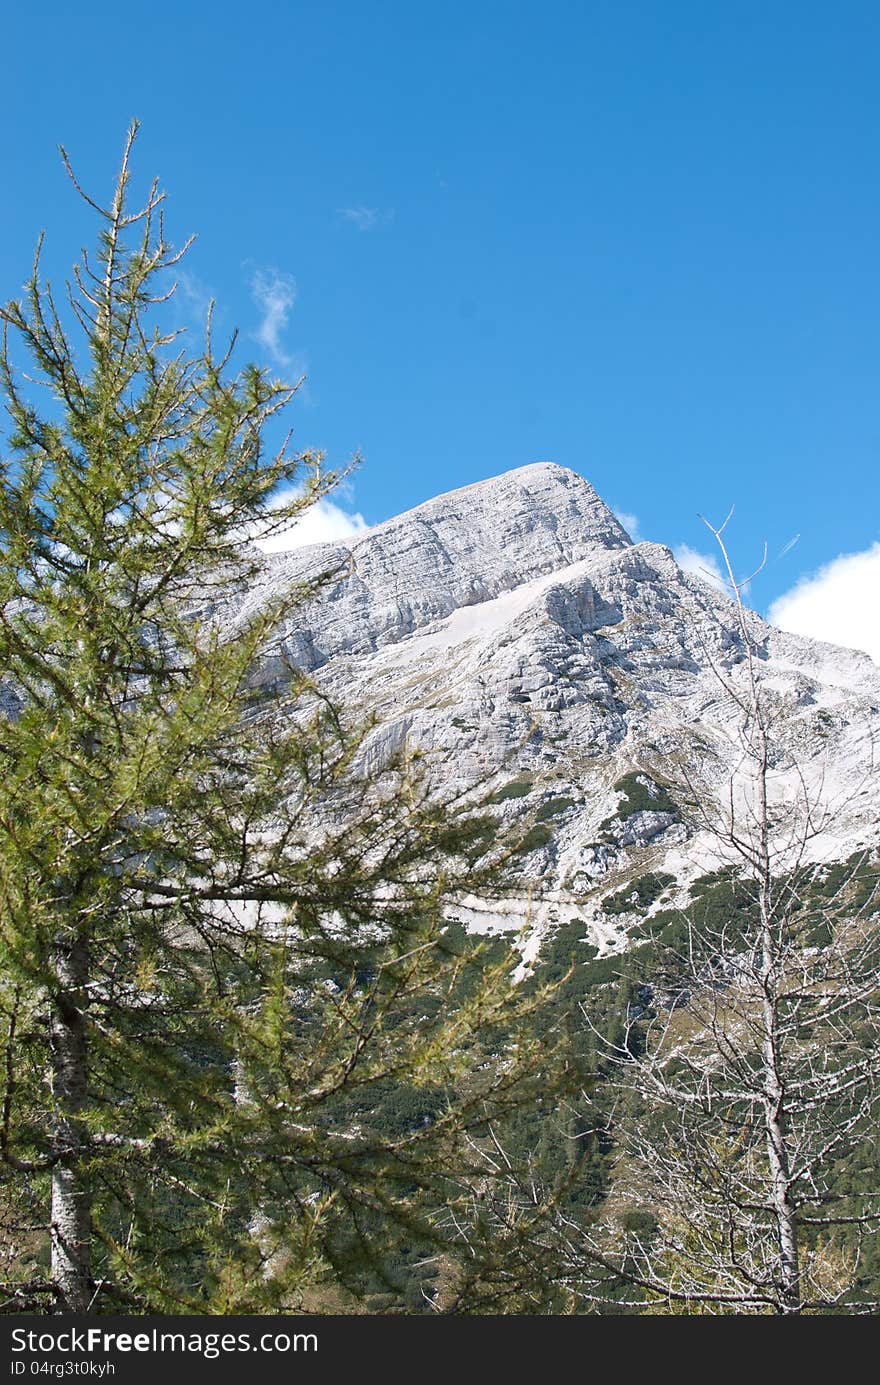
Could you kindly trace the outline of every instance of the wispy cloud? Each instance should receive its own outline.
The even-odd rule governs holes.
[[[866,550],[840,556],[813,573],[801,578],[795,586],[772,603],[767,617],[772,623],[789,632],[864,651],[880,665],[880,541]]]
[[[777,561],[788,554],[796,545],[799,541],[801,534],[797,534],[786,543],[777,555],[776,560]]]
[[[615,517],[625,530],[635,544],[641,541],[640,525],[638,517],[630,512],[615,508],[613,511]]]
[[[388,225],[393,219],[395,214],[393,209],[383,209],[361,205],[338,209],[338,215],[346,221],[354,226],[361,232],[369,232]]]
[[[186,269],[177,270],[176,278],[178,299],[188,313],[202,323],[206,319],[209,307],[215,296],[207,284],[197,275]]]
[[[252,335],[277,365],[288,367],[294,363],[294,357],[287,351],[282,341],[296,297],[296,286],[293,277],[274,268],[256,268],[251,274],[250,287],[252,298],[262,315],[259,325]]]
[[[730,594],[729,586],[714,555],[702,553],[685,544],[680,544],[672,551],[676,561],[682,570],[699,577],[723,593]]]

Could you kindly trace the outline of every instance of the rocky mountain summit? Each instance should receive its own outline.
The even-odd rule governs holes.
[[[722,683],[745,687],[747,652],[732,601],[699,578],[681,571],[667,547],[633,542],[587,481],[566,468],[541,462],[450,492],[340,544],[318,545],[266,557],[262,579],[246,593],[245,611],[280,589],[327,574],[322,590],[284,628],[258,675],[269,686],[282,687],[292,665],[305,668],[347,705],[377,713],[378,725],[363,748],[364,765],[375,769],[406,745],[423,750],[439,782],[460,787],[487,778],[502,815],[529,809],[533,825],[524,844],[524,888],[517,897],[490,906],[475,899],[467,920],[478,927],[542,926],[555,918],[581,918],[602,949],[624,945],[627,909],[605,912],[601,903],[649,870],[675,880],[665,904],[695,876],[719,863],[718,844],[684,805],[688,784],[722,805],[741,758],[741,713]],[[783,819],[805,784],[819,830],[806,845],[816,860],[840,859],[877,840],[880,793],[873,752],[880,738],[880,671],[866,655],[779,632],[750,611],[747,617],[762,692],[773,715],[772,738],[777,759],[771,789]]]

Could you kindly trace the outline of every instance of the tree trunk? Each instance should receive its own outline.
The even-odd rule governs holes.
[[[801,1305],[797,1211],[791,1201],[791,1169],[786,1126],[786,1095],[779,1050],[778,1024],[780,1017],[779,989],[782,948],[774,930],[773,883],[769,839],[769,812],[767,794],[769,759],[766,729],[759,721],[760,758],[758,792],[760,950],[761,956],[759,976],[762,1014],[763,1108],[770,1181],[770,1198],[776,1225],[779,1311],[787,1315],[801,1312]]]
[[[83,1129],[78,1119],[87,1099],[87,1042],[84,1006],[89,967],[89,955],[87,939],[60,937],[55,941],[55,966],[57,990],[52,999],[51,1036],[53,1088],[55,1105],[54,1154],[58,1158],[52,1176],[51,1239],[51,1269],[62,1312],[85,1313],[90,1305],[92,1296],[90,1254],[91,1230],[91,1195],[86,1175],[82,1167]]]
[[[763,1018],[764,1036],[764,1116],[771,1184],[771,1196],[777,1231],[780,1311],[786,1314],[801,1312],[797,1212],[790,1199],[790,1170],[785,1125],[784,1091],[779,1075],[776,1049],[775,1016],[771,1003],[765,997]]]

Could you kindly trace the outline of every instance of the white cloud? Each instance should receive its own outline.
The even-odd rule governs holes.
[[[630,512],[615,508],[613,511],[615,517],[622,526],[627,532],[635,544],[641,541],[640,526],[638,517]]]
[[[880,664],[880,541],[868,549],[857,553],[841,555],[814,573],[803,578],[789,591],[772,603],[767,616],[772,623],[789,632],[864,651]]]
[[[357,512],[349,512],[323,497],[304,510],[290,529],[267,537],[254,539],[255,544],[264,552],[271,553],[284,552],[314,543],[340,542],[354,535],[364,532],[368,527],[362,515]],[[291,502],[295,493],[288,492],[275,498],[270,509]]]
[[[341,217],[357,227],[360,232],[367,232],[389,224],[394,216],[394,211],[360,205],[354,207],[338,209],[338,213]]]
[[[273,268],[258,268],[253,273],[249,284],[253,300],[262,313],[261,321],[253,335],[255,339],[268,353],[276,363],[282,366],[291,366],[293,358],[284,348],[282,340],[296,296],[296,288],[294,278]]]
[[[207,317],[208,311],[214,298],[214,294],[205,282],[195,274],[187,270],[178,270],[176,280],[179,297],[187,312],[192,316],[202,325]]]
[[[714,555],[702,553],[685,544],[680,544],[672,551],[675,559],[681,569],[699,577],[723,593],[729,594],[729,586]]]

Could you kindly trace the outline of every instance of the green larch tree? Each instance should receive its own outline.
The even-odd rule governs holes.
[[[501,855],[485,817],[435,792],[411,762],[366,780],[357,765],[358,734],[305,674],[292,667],[283,688],[268,694],[257,675],[282,623],[313,589],[284,590],[245,616],[239,598],[264,561],[247,536],[284,527],[334,484],[314,456],[267,449],[266,438],[296,391],[250,366],[236,373],[211,340],[194,356],[160,323],[179,251],[167,242],[158,186],[134,212],[128,204],[133,125],[110,205],[85,197],[101,224],[97,256],[83,255],[61,302],[43,278],[38,254],[23,297],[4,306],[0,376],[11,427],[0,471],[0,1171],[0,1210],[9,1243],[1,1301],[37,1311],[295,1311],[312,1285],[401,1289],[394,1265],[444,1263],[458,1285],[509,1286],[535,1265],[495,1237],[490,1247],[468,1209],[486,1178],[480,1143],[487,1130],[552,1079],[549,1044],[539,1063],[527,1037],[527,1004],[512,985],[507,951],[479,949],[446,925],[456,891],[488,887]]]

